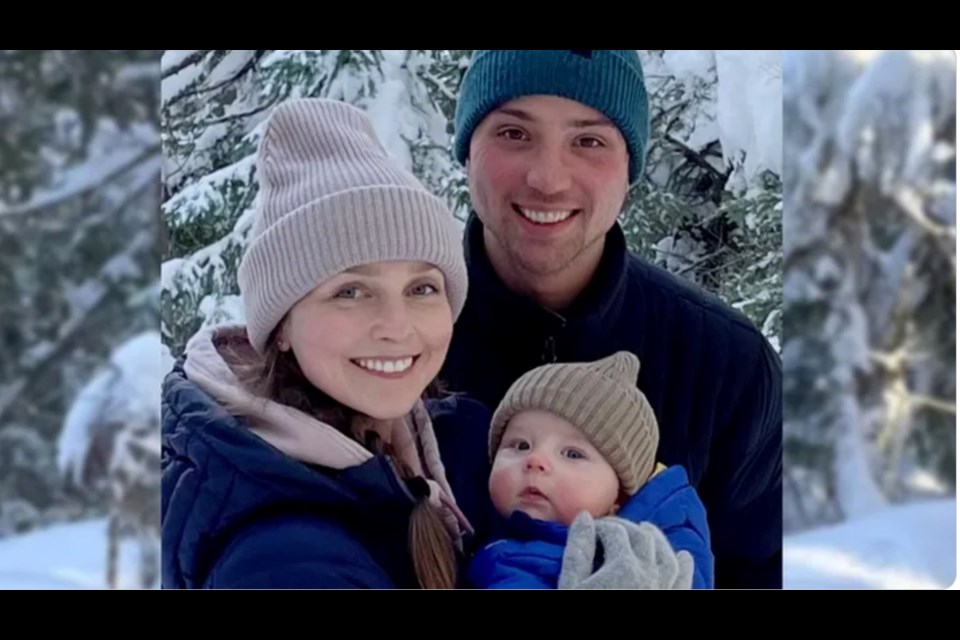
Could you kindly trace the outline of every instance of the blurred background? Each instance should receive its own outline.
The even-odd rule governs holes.
[[[956,418],[955,414],[956,260],[956,54],[951,51],[788,51],[784,53],[784,307],[783,346],[785,418],[785,586],[789,588],[944,588],[956,580]]]
[[[470,50],[172,50],[164,51],[3,51],[0,65],[0,588],[156,588],[160,381],[193,333],[204,324],[243,320],[235,276],[256,202],[254,155],[264,121],[279,101],[290,96],[326,96],[351,102],[368,112],[388,150],[465,218],[468,205],[465,174],[451,154],[453,109]],[[645,179],[631,191],[621,222],[634,251],[701,285],[749,316],[783,357],[785,380],[784,466],[785,588],[943,588],[956,577],[955,279],[956,143],[956,58],[953,52],[642,50],[651,102],[652,133]]]
[[[156,586],[159,507],[159,386],[162,367],[159,334],[160,196],[159,73],[160,51],[7,51],[0,52],[0,588],[132,588]]]

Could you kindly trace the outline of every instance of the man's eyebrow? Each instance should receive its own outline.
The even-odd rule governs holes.
[[[597,117],[599,118],[577,119],[571,120],[566,123],[569,128],[585,128],[598,126],[616,128],[616,125],[609,119],[605,117]],[[502,107],[495,110],[498,113],[514,117],[527,122],[533,122],[535,119],[528,112],[521,109],[506,107]]]
[[[613,122],[606,118],[596,118],[592,119],[581,119],[570,121],[568,122],[568,126],[575,128],[583,128],[599,126],[606,127],[615,127]]]
[[[521,120],[528,121],[533,121],[533,117],[525,111],[521,110],[522,109],[500,107],[495,110],[495,112],[502,114],[511,116]]]

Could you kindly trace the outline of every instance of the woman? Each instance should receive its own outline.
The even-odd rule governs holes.
[[[258,149],[259,211],[238,275],[247,324],[198,331],[163,387],[163,588],[450,588],[458,584],[457,571],[476,524],[484,522],[491,507],[485,494],[487,409],[461,398],[424,403],[447,352],[453,326],[466,298],[467,280],[458,225],[440,201],[425,190],[413,175],[392,165],[364,113],[344,102],[294,98],[275,108]],[[441,458],[457,467],[452,486]]]

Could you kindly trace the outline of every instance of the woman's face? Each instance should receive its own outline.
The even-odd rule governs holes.
[[[391,419],[407,414],[440,370],[447,353],[453,331],[453,317],[446,293],[443,272],[425,262],[394,261],[369,264],[347,270],[323,282],[298,302],[288,314],[279,334],[279,348],[284,351],[292,349],[302,370],[311,383],[342,404],[377,419]]]

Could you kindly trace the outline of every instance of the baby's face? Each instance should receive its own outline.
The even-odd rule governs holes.
[[[596,518],[613,513],[619,493],[619,480],[616,473],[603,457],[575,427],[555,414],[541,411],[525,411],[514,417],[508,425],[494,459],[489,486],[494,505],[502,515],[507,516],[515,510],[520,510],[537,519],[569,524],[584,509]]]

